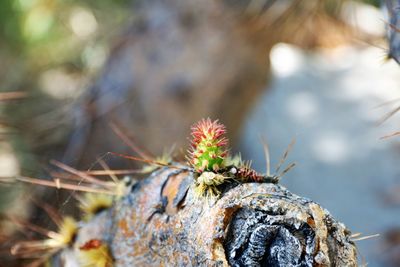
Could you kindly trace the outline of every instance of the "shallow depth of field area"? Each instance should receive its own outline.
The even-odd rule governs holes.
[[[120,155],[132,155],[139,158],[165,162],[172,158],[177,162],[187,163],[191,125],[204,118],[217,119],[226,126],[230,152],[252,162],[252,167],[260,173],[265,172],[266,164],[263,142],[268,143],[272,169],[277,165],[290,142],[296,140],[284,163],[296,162],[296,166],[283,176],[280,183],[293,193],[312,200],[328,210],[330,214],[353,232],[372,237],[356,241],[359,264],[371,266],[400,266],[400,135],[400,67],[399,63],[400,30],[390,23],[396,15],[398,24],[400,15],[388,12],[387,2],[400,6],[400,1],[271,1],[253,0],[227,1],[93,0],[2,0],[0,7],[0,266],[20,266],[29,262],[8,253],[15,242],[38,238],[26,225],[38,225],[47,229],[56,229],[40,203],[50,204],[59,216],[70,215],[80,219],[79,201],[74,192],[17,182],[16,177],[28,177],[53,181],[65,178],[60,164],[85,172],[103,170],[155,170],[159,167],[126,158]],[[146,175],[121,171],[114,178],[122,180],[129,176],[145,180]],[[111,179],[102,175],[99,180]]]

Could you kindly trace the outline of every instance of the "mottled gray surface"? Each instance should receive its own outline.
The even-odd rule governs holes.
[[[388,228],[400,226],[400,202],[388,202],[388,192],[400,187],[399,145],[400,137],[384,140],[378,139],[399,129],[400,113],[381,126],[376,127],[376,122],[393,107],[392,105],[376,108],[378,104],[400,97],[400,69],[394,62],[384,63],[382,59],[383,51],[374,48],[362,49],[350,48],[338,50],[329,55],[317,54],[307,55],[284,45],[273,50],[272,57],[275,79],[271,90],[265,93],[249,118],[243,133],[241,148],[244,158],[253,160],[255,168],[261,171],[265,169],[262,146],[259,140],[259,134],[266,136],[269,141],[273,164],[277,163],[278,159],[293,137],[297,137],[297,143],[288,160],[298,161],[298,166],[283,178],[282,183],[294,193],[308,197],[324,206],[339,220],[343,222],[354,232],[361,232],[365,235],[379,233],[383,234]],[[382,237],[357,242],[361,254],[371,266],[387,266],[380,260],[386,256],[381,244]],[[394,105],[400,105],[399,100]]]

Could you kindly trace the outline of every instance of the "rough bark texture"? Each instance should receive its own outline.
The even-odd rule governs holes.
[[[73,249],[62,252],[61,256],[68,266],[77,266],[78,247],[91,239],[100,239],[108,243],[115,260],[115,266],[292,266],[357,266],[356,249],[350,238],[350,233],[345,226],[334,219],[329,212],[313,201],[294,195],[281,186],[267,183],[255,183],[237,184],[233,182],[222,188],[224,194],[217,200],[208,200],[194,197],[192,187],[193,175],[187,171],[165,168],[154,173],[148,178],[133,185],[131,192],[108,210],[100,214],[88,223],[82,226]],[[167,204],[163,210],[161,203]]]

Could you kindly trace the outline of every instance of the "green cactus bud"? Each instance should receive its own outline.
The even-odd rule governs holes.
[[[189,151],[189,163],[197,172],[210,171],[217,171],[223,167],[227,152],[228,139],[223,136],[226,132],[225,126],[219,123],[218,120],[212,121],[208,117],[207,119],[203,119],[191,127],[192,132],[191,133],[192,138],[191,143],[191,147]]]

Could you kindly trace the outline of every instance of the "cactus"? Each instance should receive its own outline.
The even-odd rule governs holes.
[[[192,137],[191,146],[189,153],[189,163],[197,172],[210,171],[217,171],[224,167],[225,159],[227,155],[227,149],[228,139],[224,137],[226,130],[224,125],[219,123],[218,120],[213,121],[209,118],[200,121],[191,127],[192,132],[191,133]]]
[[[38,262],[42,263],[46,261],[51,257],[62,249],[70,247],[74,244],[76,236],[78,232],[78,223],[71,217],[67,216],[60,222],[56,222],[59,226],[58,232],[50,231],[37,226],[26,224],[26,227],[40,233],[48,235],[48,239],[41,240],[25,241],[17,242],[11,249],[11,254],[23,258],[33,258],[31,259],[40,258],[33,262],[31,266]]]
[[[37,248],[48,251],[40,260],[46,260],[59,251],[61,256],[53,258],[53,264],[62,261],[69,266],[109,267],[114,266],[137,266],[240,265],[258,266],[267,263],[274,266],[300,265],[315,266],[357,266],[356,250],[350,231],[337,221],[324,209],[316,203],[293,194],[278,184],[280,175],[270,175],[268,165],[266,174],[258,174],[238,157],[232,158],[227,155],[227,140],[224,136],[226,131],[223,125],[208,118],[193,125],[191,148],[188,160],[190,166],[178,163],[165,163],[128,156],[123,157],[162,166],[145,179],[138,181],[132,179],[117,181],[111,184],[59,163],[56,165],[66,171],[92,183],[78,186],[63,181],[44,183],[32,178],[19,178],[18,180],[54,187],[92,192],[79,198],[85,217],[77,229],[77,223],[66,217],[58,233],[51,232],[53,237],[45,241],[20,242],[13,248],[17,255],[24,249]],[[290,149],[290,145],[277,167],[278,171]],[[37,256],[37,249],[31,249],[33,256]],[[118,190],[119,185],[123,185],[123,190]]]

